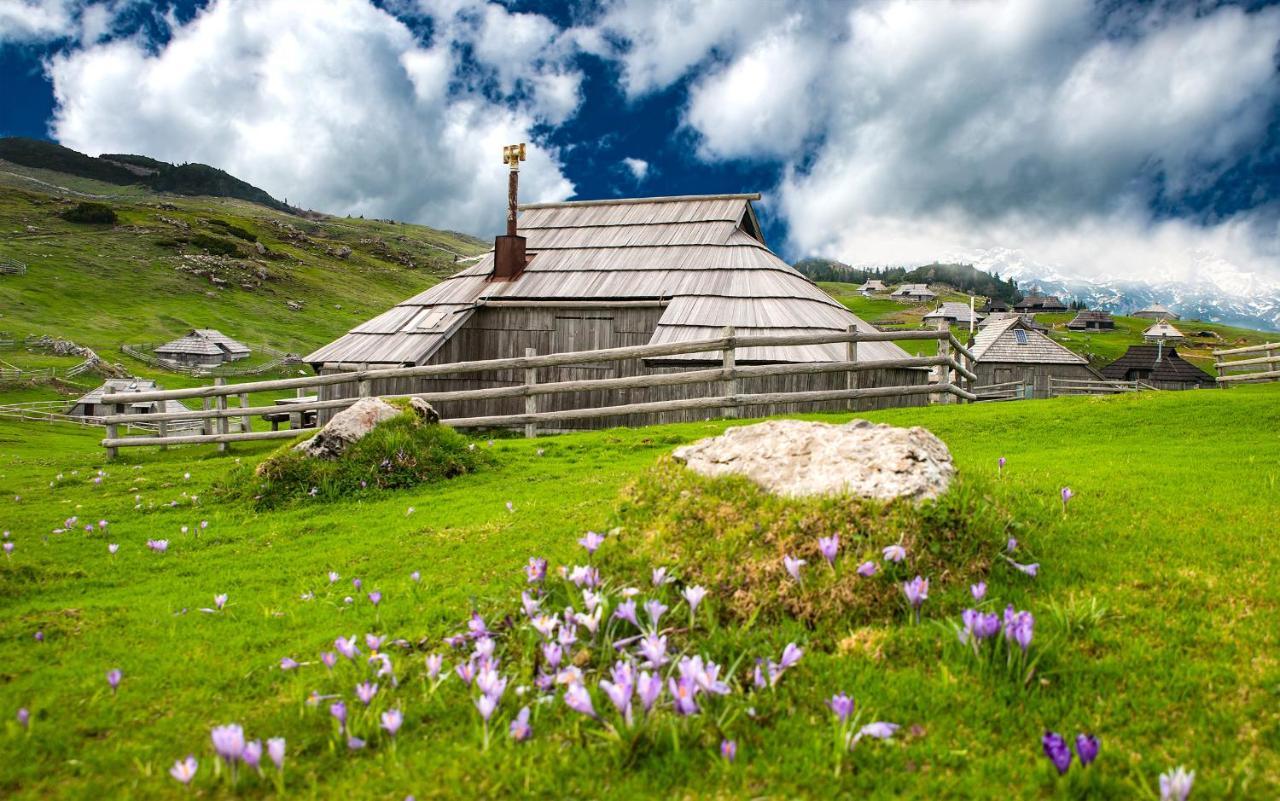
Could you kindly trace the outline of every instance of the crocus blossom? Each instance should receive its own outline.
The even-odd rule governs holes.
[[[400,728],[403,722],[403,716],[399,709],[392,709],[384,711],[380,717],[382,728],[388,732],[388,734],[394,737]]]
[[[183,760],[177,760],[169,770],[170,775],[176,780],[185,785],[189,785],[196,775],[198,768],[198,762],[193,755],[189,755]]]
[[[722,758],[728,763],[732,763],[736,757],[737,749],[736,741],[726,739],[721,742],[720,750]]]
[[[119,548],[119,545],[115,543],[111,543],[107,545],[109,554],[116,554]]]
[[[122,679],[122,672],[118,669],[111,669],[106,674],[106,678],[109,685],[114,692],[117,689]]]
[[[655,630],[658,628],[659,622],[663,614],[667,611],[668,607],[657,599],[651,599],[645,602],[644,607]]]
[[[152,550],[159,553],[163,553],[166,552],[169,544],[168,540],[164,539],[157,540],[153,539],[147,541],[147,546]]]
[[[855,707],[855,701],[844,693],[842,692],[832,697],[826,702],[841,724],[845,723],[852,714]]]
[[[532,733],[531,727],[529,723],[530,709],[528,706],[523,706],[511,723],[509,729],[511,738],[517,742],[522,742],[529,739]]]
[[[530,557],[529,561],[525,568],[525,571],[528,583],[538,583],[544,580],[547,572],[547,560],[542,558]]]
[[[1030,611],[1015,611],[1012,604],[1005,609],[1003,622],[1004,630],[1004,636],[1009,640],[1017,643],[1021,649],[1025,652],[1032,640],[1034,628],[1034,617]]]
[[[356,644],[356,636],[352,635],[347,638],[338,637],[335,641],[335,649],[344,657],[352,661],[360,652]]]
[[[970,589],[973,599],[978,602],[982,601],[986,594],[987,590],[987,584],[981,581],[971,585]]]
[[[1098,739],[1094,736],[1083,733],[1078,733],[1075,742],[1077,755],[1082,766],[1087,766],[1095,760],[1098,754],[1100,746]]]
[[[262,745],[260,741],[255,740],[247,743],[242,754],[242,759],[248,767],[255,769],[259,767],[262,754]]]
[[[581,683],[570,684],[564,694],[564,703],[575,711],[590,717],[596,717],[591,698],[585,687]]]
[[[604,541],[604,536],[592,531],[588,531],[585,536],[579,539],[578,542],[583,548],[587,550],[588,554],[594,554],[598,548]]]
[[[829,537],[819,537],[818,543],[819,552],[833,568],[839,549],[839,539],[838,535],[833,535]]]
[[[878,571],[878,565],[872,561],[865,561],[859,565],[856,571],[858,575],[867,578],[873,577]]]
[[[707,594],[707,590],[703,586],[694,585],[696,586],[686,587],[682,592],[682,596],[689,605],[691,616]]]
[[[651,582],[654,587],[659,587],[674,580],[673,576],[669,575],[668,570],[664,567],[652,568],[651,575]]]
[[[885,560],[896,563],[900,563],[904,561],[906,557],[906,550],[902,545],[897,544],[884,547],[882,552]]]
[[[1070,487],[1063,487],[1060,493],[1061,497],[1064,516],[1066,514],[1068,503],[1074,496],[1074,494]]]
[[[229,764],[241,758],[246,744],[242,727],[237,724],[228,724],[212,728],[211,738],[215,751]]]
[[[367,597],[371,603],[375,606],[379,604],[382,598],[382,594],[376,590],[369,593]]]
[[[425,657],[425,664],[429,679],[434,680],[438,677],[442,669],[443,663],[443,656],[439,654],[431,654]]]
[[[270,738],[267,742],[267,753],[277,769],[283,770],[286,750],[286,739],[281,737]]]
[[[863,726],[852,739],[851,744],[851,749],[860,740],[865,737],[869,737],[875,739],[890,739],[896,731],[900,728],[899,724],[881,721],[877,721]]]
[[[1182,765],[1177,768],[1161,774],[1159,778],[1160,795],[1161,801],[1186,801],[1192,789],[1196,771],[1187,771]]]
[[[1043,751],[1060,775],[1065,774],[1068,770],[1073,757],[1069,746],[1063,737],[1056,732],[1046,731],[1042,738]]]
[[[356,693],[359,700],[367,706],[371,703],[378,691],[378,683],[362,682],[356,686]]]
[[[330,705],[329,709],[331,716],[337,720],[340,726],[345,726],[347,718],[347,709],[345,703],[340,700]]]
[[[928,597],[928,580],[918,575],[913,579],[903,584],[903,592],[912,608],[916,613],[918,618],[920,608]]]
[[[228,595],[226,593],[215,595],[215,609],[222,610],[225,606],[228,599]]]
[[[998,473],[1002,479],[1002,477],[1004,468],[1007,462],[1005,457],[1001,456],[998,460]]]
[[[18,709],[15,716],[18,723],[24,729],[28,727],[29,723],[30,713],[27,708],[23,707]]]
[[[641,628],[636,616],[636,602],[632,599],[628,599],[618,604],[615,608],[613,615],[614,618],[626,621],[637,628]]]
[[[786,571],[796,583],[802,582],[801,573],[802,567],[807,564],[806,560],[793,557],[789,555],[784,555],[783,564]]]
[[[299,663],[292,658],[287,656],[280,659],[280,667],[282,671],[289,671],[299,667]]]

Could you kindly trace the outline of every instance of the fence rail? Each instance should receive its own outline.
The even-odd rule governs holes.
[[[1280,342],[1213,351],[1218,383],[1225,387],[1237,383],[1280,380]],[[1227,360],[1226,356],[1245,356],[1248,358]],[[1266,354],[1259,357],[1251,356],[1258,353]]]
[[[251,393],[314,389],[341,384],[356,384],[359,396],[305,403],[305,411],[347,408],[370,394],[371,382],[375,379],[447,376],[499,370],[523,371],[523,384],[472,390],[428,392],[383,396],[390,398],[420,397],[430,402],[526,398],[525,413],[447,419],[453,427],[525,426],[526,435],[533,436],[538,424],[695,409],[719,409],[727,416],[735,416],[741,408],[758,405],[933,395],[945,402],[953,398],[973,402],[973,355],[947,330],[903,332],[860,332],[751,336],[738,336],[728,327],[722,336],[690,342],[539,355],[399,368],[355,369],[340,373],[226,385],[219,379],[213,386],[104,395],[101,402],[115,406],[115,413],[105,417],[107,435],[102,443],[112,458],[119,447],[214,443],[225,449],[226,443],[296,437],[297,430],[251,431],[246,422],[253,416],[290,411],[289,407],[250,405]],[[722,354],[720,367],[624,377],[538,383],[537,369],[716,352]],[[678,386],[709,383],[720,386],[720,393],[713,396],[539,412],[536,404],[539,397],[560,393]],[[202,410],[148,414],[148,420],[159,424],[200,422],[202,433],[174,436],[136,437],[119,437],[113,426],[131,422],[119,404],[197,398],[205,402]],[[849,359],[836,362],[736,365],[735,353],[740,348],[846,343]],[[847,389],[745,393],[738,391],[739,380],[771,376],[813,375],[844,372],[850,376]],[[937,356],[870,361],[857,359],[857,343],[932,338],[940,342]],[[896,368],[931,369],[934,381],[918,385],[858,388],[855,375],[863,371]],[[239,417],[241,431],[229,432],[226,420]],[[227,402],[233,395],[239,400],[236,407]]]
[[[1051,376],[1049,380],[1049,397],[1058,397],[1080,395],[1107,395],[1157,390],[1155,386],[1142,381],[1100,381],[1081,379],[1064,379]]]
[[[1002,383],[970,387],[971,391],[975,394],[977,402],[1018,400],[1030,398],[1032,394],[1031,386],[1022,381],[1011,381]]]
[[[252,367],[234,367],[232,362],[214,366],[187,365],[167,359],[162,359],[151,353],[158,345],[154,343],[128,344],[123,342],[120,346],[121,352],[150,366],[171,372],[197,377],[237,377],[259,375],[275,370],[284,365],[301,363],[301,359],[295,354],[279,350],[264,344],[256,346],[256,350],[266,353],[272,357],[269,361]]]
[[[27,264],[11,259],[0,257],[0,274],[10,274],[21,275],[27,273]]]

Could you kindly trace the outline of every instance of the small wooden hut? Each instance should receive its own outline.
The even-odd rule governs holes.
[[[1056,296],[1033,293],[1027,295],[1014,305],[1014,310],[1021,313],[1052,313],[1068,311],[1068,307]]]
[[[881,280],[867,280],[863,285],[858,287],[858,291],[865,296],[870,296],[876,294],[888,293],[888,289]]]
[[[1162,319],[1144,331],[1143,337],[1145,341],[1153,343],[1156,342],[1182,342],[1185,338],[1182,332],[1167,321]]]
[[[213,329],[194,329],[188,334],[156,348],[154,352],[159,358],[190,366],[216,366],[226,362],[247,358],[251,353],[251,348]]]
[[[523,356],[528,348],[540,355],[636,345],[674,343],[717,337],[729,325],[740,335],[864,331],[875,330],[767,249],[751,202],[760,196],[742,194],[583,201],[519,206],[518,237],[498,237],[497,248],[475,264],[354,329],[305,358],[321,374],[361,368],[422,365]],[[538,370],[539,383],[680,371],[720,361],[719,352]],[[683,386],[557,394],[539,399],[540,412],[717,395],[712,385]],[[369,390],[377,395],[503,387],[523,383],[514,370],[460,376],[378,380]],[[838,344],[745,348],[736,353],[737,364],[844,361],[847,346]],[[844,388],[847,375],[830,374],[743,379],[739,391],[746,393]],[[442,403],[439,410],[447,418],[521,413],[522,398]],[[926,370],[894,368],[860,372],[861,387],[926,384]],[[632,419],[606,418],[579,423],[580,428],[706,418],[706,411],[681,411]],[[901,347],[887,343],[860,343],[859,359],[872,361],[907,358]],[[747,410],[754,415],[850,406],[848,401],[777,405]],[[858,408],[923,404],[922,396],[859,400]],[[344,383],[322,388],[321,399],[353,396],[358,387]],[[520,239],[523,252],[512,260],[508,248],[510,239]]]
[[[1102,377],[1089,366],[1087,360],[1034,329],[1019,314],[992,322],[976,335],[971,350],[978,361],[974,368],[979,386],[1019,381],[1032,386],[1032,398],[1049,398],[1049,378],[1098,380]]]
[[[1155,320],[1179,320],[1181,316],[1160,304],[1154,304],[1140,310],[1133,312],[1131,316],[1139,318]]]
[[[1109,312],[1098,310],[1082,310],[1065,326],[1071,330],[1111,330],[1115,328],[1115,323]]]
[[[1163,390],[1181,390],[1217,386],[1214,377],[1182,358],[1173,346],[1158,343],[1154,345],[1133,345],[1116,361],[1101,370],[1102,375],[1108,379],[1128,381],[1141,380]]]
[[[108,405],[100,402],[104,394],[149,392],[162,389],[154,381],[136,378],[125,379],[107,379],[105,383],[79,398],[67,412],[68,416],[85,417],[104,416],[113,413]],[[179,412],[188,411],[187,407],[177,400],[151,401],[128,404],[123,413],[144,415],[159,412],[162,406],[165,412]]]
[[[969,304],[961,302],[944,302],[936,309],[924,315],[923,319],[925,323],[932,323],[935,327],[938,322],[945,321],[953,325],[963,326],[967,331],[971,322],[976,322],[976,317]]]
[[[904,284],[892,292],[890,296],[892,299],[906,302],[927,303],[932,301],[938,296],[933,291],[929,289],[927,284]]]

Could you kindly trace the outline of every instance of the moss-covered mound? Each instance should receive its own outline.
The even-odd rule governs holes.
[[[975,480],[958,479],[941,499],[917,505],[902,501],[886,504],[843,497],[790,499],[773,496],[743,478],[707,479],[665,457],[647,474],[624,490],[618,512],[618,539],[601,553],[619,568],[650,564],[671,566],[685,585],[703,584],[717,601],[714,606],[727,623],[797,618],[811,624],[838,620],[858,625],[882,622],[905,614],[903,583],[919,574],[929,579],[931,595],[983,579],[1010,536],[1017,536],[1017,524]],[[839,536],[839,550],[833,568],[819,552],[819,537]],[[785,556],[807,560],[797,583],[784,568]],[[882,549],[896,543],[904,547],[907,558],[898,564],[886,559]],[[873,576],[858,575],[857,566],[871,560],[877,567]]]
[[[476,447],[472,441],[448,426],[424,423],[414,412],[406,412],[379,425],[334,460],[309,458],[294,450],[295,441],[282,447],[255,467],[238,465],[219,488],[224,495],[252,500],[257,508],[272,508],[300,500],[335,500],[374,491],[406,488],[444,480],[490,467],[497,462],[489,449]]]

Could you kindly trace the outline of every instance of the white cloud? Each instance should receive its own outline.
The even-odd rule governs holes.
[[[966,248],[1018,247],[1034,259],[1068,263],[1080,273],[1116,269],[1127,275],[1177,268],[1172,248],[1227,250],[1253,267],[1280,273],[1280,264],[1255,214],[1210,227],[1185,221],[1159,223],[1147,212],[1157,188],[1171,195],[1206,186],[1261,139],[1280,102],[1276,63],[1280,8],[1250,14],[1229,6],[1202,13],[1152,11],[1104,39],[1097,30],[1109,22],[1086,0],[923,3],[881,0],[846,7],[840,15],[801,13],[775,16],[754,35],[723,46],[718,60],[694,79],[684,121],[699,137],[699,153],[708,160],[767,160],[784,167],[773,205],[788,225],[791,249],[871,262],[925,261]]]
[[[425,48],[401,21],[363,0],[327,0],[300,5],[289,0],[216,0],[153,53],[135,40],[118,40],[56,55],[48,65],[57,103],[52,129],[59,142],[86,152],[138,152],[173,161],[199,161],[216,165],[290,202],[327,211],[404,219],[483,234],[500,228],[504,213],[506,176],[500,162],[500,147],[511,142],[530,141],[531,153],[522,176],[522,198],[531,201],[561,200],[574,190],[561,173],[558,152],[539,145],[531,130],[547,115],[536,99],[523,95],[502,100],[454,85],[459,66],[447,40]]]
[[[650,169],[650,165],[647,161],[637,158],[627,157],[622,160],[622,163],[625,168],[632,176],[637,184],[642,183],[648,175]]]
[[[77,0],[0,0],[0,45],[7,43],[25,44],[45,42],[74,35],[75,29],[74,17],[78,4]]]

